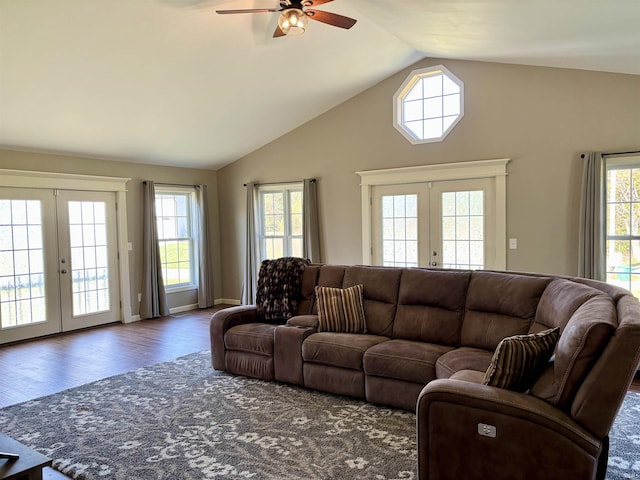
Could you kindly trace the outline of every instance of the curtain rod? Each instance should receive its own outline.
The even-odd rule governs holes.
[[[612,152],[602,153],[603,156],[622,155],[636,154],[640,154],[640,151],[638,150],[634,151],[616,152]],[[585,158],[585,154],[581,154],[580,157],[584,159]]]
[[[155,185],[165,186],[180,187],[189,187],[198,188],[199,186],[200,185],[190,184],[178,184],[170,183],[154,182]],[[143,184],[147,184],[148,182],[143,180]]]
[[[305,181],[303,180],[299,180],[297,181],[280,182],[262,183],[256,183],[257,186],[280,185],[292,184],[297,183],[302,183]],[[317,179],[314,178],[310,179],[310,183],[315,183]],[[242,184],[246,187],[247,183]]]

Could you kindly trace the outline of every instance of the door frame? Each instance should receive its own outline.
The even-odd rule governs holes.
[[[463,180],[485,178],[495,178],[495,269],[506,270],[506,168],[509,158],[497,159],[441,164],[363,171],[356,172],[361,178],[362,232],[362,260],[364,264],[371,264],[373,259],[372,218],[372,187],[376,186],[434,182],[446,180]]]
[[[132,178],[87,175],[49,172],[0,169],[0,186],[4,187],[59,190],[86,190],[91,191],[114,192],[116,199],[116,219],[118,266],[120,304],[118,309],[123,323],[128,323],[134,320],[132,313],[131,304],[127,227],[126,184]]]

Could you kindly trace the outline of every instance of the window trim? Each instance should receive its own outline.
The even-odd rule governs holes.
[[[459,180],[485,178],[493,177],[495,181],[495,206],[496,210],[495,239],[495,269],[506,270],[506,168],[510,158],[498,159],[417,166],[355,172],[361,179],[362,233],[362,260],[364,264],[371,264],[373,260],[372,255],[373,240],[372,223],[372,187],[380,185],[392,185],[441,181],[446,180]]]
[[[410,73],[394,95],[393,100],[393,125],[411,144],[416,145],[420,144],[442,142],[461,120],[464,115],[464,106],[465,102],[464,89],[464,82],[442,65],[437,65],[415,70]],[[404,99],[413,88],[417,82],[423,78],[439,74],[445,76],[460,88],[460,111],[453,123],[443,131],[441,136],[437,137],[422,139],[411,133],[408,128],[404,125],[403,117],[404,109],[403,105]],[[443,116],[435,118],[445,118]]]
[[[262,193],[275,192],[285,192],[285,232],[283,237],[286,241],[283,251],[283,256],[291,256],[291,239],[295,237],[291,233],[291,217],[289,197],[291,191],[300,192],[303,197],[302,201],[304,206],[304,182],[284,182],[280,183],[274,183],[266,185],[257,185],[257,229],[256,234],[258,259],[260,263],[267,258],[263,242],[266,237],[264,233],[264,213],[262,197]],[[304,228],[300,237],[304,245]]]
[[[629,241],[640,240],[640,235],[635,235],[631,233],[627,235],[610,235],[607,233],[609,220],[609,208],[611,203],[618,203],[609,201],[608,175],[610,170],[627,170],[640,169],[640,155],[632,154],[603,154],[604,168],[604,174],[602,179],[604,202],[603,237],[604,242],[602,256],[603,254],[604,272],[604,282],[616,285],[608,280],[609,274],[614,272],[609,270],[608,257],[608,245],[609,241]],[[627,286],[623,287],[632,292],[632,272],[629,270],[629,281]]]
[[[196,222],[197,208],[195,194],[195,188],[186,186],[161,185],[155,184],[155,196],[166,194],[183,195],[188,195],[188,200],[189,238],[191,246],[190,253],[191,278],[188,283],[183,283],[170,285],[165,282],[164,286],[166,293],[175,293],[195,290],[199,288],[198,280],[197,261],[199,257],[198,246],[196,231]],[[156,223],[158,220],[159,214],[156,210]],[[158,234],[158,242],[163,241]],[[164,273],[164,266],[162,266],[163,271]]]

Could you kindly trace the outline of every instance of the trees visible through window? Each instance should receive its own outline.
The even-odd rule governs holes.
[[[631,158],[624,159],[614,158],[607,160],[606,235],[606,270],[607,282],[618,285],[630,290],[635,296],[640,296],[640,158],[635,157],[635,161]]]
[[[156,186],[156,214],[158,237],[164,284],[167,290],[185,287],[191,288],[195,285],[194,270],[195,246],[193,217],[195,197],[193,189],[189,188],[167,188]]]
[[[303,257],[303,191],[302,184],[295,184],[260,186],[258,195],[259,229],[259,246],[260,260],[271,259],[287,256]]]

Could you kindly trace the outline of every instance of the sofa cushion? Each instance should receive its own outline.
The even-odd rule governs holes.
[[[346,269],[342,288],[363,284],[363,302],[367,327],[367,331],[375,335],[391,337],[396,308],[400,279],[402,272],[402,268],[393,268],[362,266],[354,266]]]
[[[474,347],[494,351],[501,340],[506,337],[528,333],[536,313],[537,306],[546,287],[550,282],[551,278],[492,272],[484,272],[474,271],[471,275],[466,301],[465,312],[461,335],[461,346]]]
[[[455,373],[461,370],[474,370],[485,373],[491,361],[494,352],[492,351],[470,347],[461,347],[445,353],[436,361],[436,378],[449,378]]]
[[[320,332],[311,335],[304,340],[302,347],[302,356],[304,361],[326,365],[363,371],[363,355],[369,348],[375,345],[389,340],[390,338],[368,334],[353,334],[326,332]]]
[[[229,329],[224,336],[224,342],[227,350],[240,351],[254,353],[262,355],[273,356],[274,332],[276,325],[260,323],[250,323],[235,326]]]
[[[301,288],[301,298],[298,305],[298,315],[307,315],[312,313],[315,301],[315,287],[318,283],[318,279],[321,267],[320,265],[315,264],[305,265],[302,277]]]
[[[436,378],[435,373],[435,365],[438,358],[443,354],[453,349],[449,347],[435,344],[402,340],[392,340],[375,345],[365,352],[363,364],[365,374],[374,376],[391,378],[424,384]]]
[[[498,345],[483,379],[482,384],[525,393],[531,387],[548,362],[553,353],[554,349],[559,337],[559,328],[555,327],[538,333],[526,335],[517,335],[503,339]]]
[[[319,331],[323,332],[366,333],[366,326],[362,300],[363,285],[355,285],[355,286],[343,289],[328,287],[316,287],[316,295],[318,306],[318,311]]]
[[[393,327],[393,337],[397,338],[434,343],[456,347],[460,345],[460,334],[464,310],[466,293],[470,277],[470,272],[445,271],[417,269],[405,269],[402,274],[398,298],[398,305]]]
[[[603,295],[592,298],[579,307],[567,323],[556,346],[553,365],[547,368],[533,386],[530,393],[562,408],[569,407],[572,400],[585,377],[606,346],[617,325],[617,315],[616,308],[611,298]]]
[[[315,299],[315,286],[324,286],[336,288],[342,288],[345,272],[349,267],[337,265],[321,265],[317,277],[317,283],[314,287],[314,297],[310,314],[317,314],[317,302]]]

